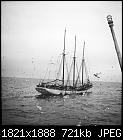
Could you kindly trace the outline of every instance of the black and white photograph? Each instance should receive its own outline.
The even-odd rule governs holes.
[[[117,125],[121,126],[122,122],[122,1],[1,1],[1,77],[2,125],[15,125],[50,126],[106,126]]]

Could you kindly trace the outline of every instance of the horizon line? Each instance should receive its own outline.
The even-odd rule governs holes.
[[[43,78],[42,79],[40,78],[32,77],[34,78],[29,77],[31,78],[27,77],[23,77],[11,76],[1,76],[1,78],[14,78],[27,79],[33,79],[42,80]],[[105,82],[118,83],[122,83],[122,81],[97,81],[99,80],[95,81],[97,80],[93,81],[91,79],[91,82]],[[54,79],[50,79],[48,80],[52,80]],[[47,80],[49,79],[44,79]]]

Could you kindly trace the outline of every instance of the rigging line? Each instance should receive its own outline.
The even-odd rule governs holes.
[[[62,82],[63,87],[64,85],[64,66],[65,54],[65,39],[66,33],[66,29],[65,27],[64,38],[64,44],[63,57],[63,73]]]
[[[59,56],[61,55],[59,55],[56,62],[56,65],[55,76],[57,80],[58,71],[57,73],[58,69],[57,65],[59,65],[59,61],[61,66],[61,64]]]
[[[85,61],[84,60],[85,71],[87,80],[88,78],[89,80],[89,77],[86,65]]]
[[[62,63],[62,58],[61,61],[58,72],[57,73],[56,79],[58,79],[60,74],[61,67]]]
[[[45,79],[49,68],[48,66],[45,74],[44,77],[41,82],[44,82]]]
[[[84,69],[84,61],[86,60],[82,59],[82,86],[84,83],[83,78],[84,76],[83,77]]]
[[[76,58],[75,53],[76,55],[76,34],[75,37],[75,42],[74,55],[73,59],[74,63],[73,70],[73,87],[75,87],[75,68]]]
[[[45,78],[46,78],[49,67],[49,66],[52,61],[53,55],[49,61],[46,71],[46,72],[43,79],[42,79],[41,83],[44,82]]]
[[[72,61],[72,62],[70,66],[70,71],[68,73],[66,84],[67,87],[68,83],[70,87],[70,76],[72,68],[73,60]],[[71,56],[70,56],[70,58],[73,58]],[[70,60],[71,60],[71,59],[70,59]]]
[[[79,72],[77,78],[76,83],[77,85],[78,80],[81,70],[82,66],[82,61],[79,69]],[[81,82],[80,81],[80,83],[81,83]]]
[[[85,40],[84,43],[83,47],[83,51],[82,64],[82,86],[83,84],[83,77],[84,65],[84,52],[85,44]]]
[[[80,77],[77,64],[76,62],[77,73],[79,81],[81,83]],[[78,80],[76,80],[75,85],[76,87]]]
[[[67,73],[68,76],[68,66],[66,60],[66,59],[65,57],[65,61]]]
[[[90,68],[89,66],[88,71],[89,79],[91,79],[91,75]]]
[[[50,79],[49,80],[50,74],[50,70],[49,72],[48,79],[47,80],[49,81]],[[48,82],[46,82],[48,83],[50,82]]]
[[[88,69],[87,70],[89,79],[91,79],[91,75],[90,68],[91,67],[87,66],[86,65],[86,69],[88,67]]]
[[[73,61],[72,61],[69,73],[68,74],[66,85],[68,84],[69,81],[69,87],[70,85],[70,74],[72,69]]]

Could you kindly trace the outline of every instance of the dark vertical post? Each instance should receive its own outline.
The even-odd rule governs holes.
[[[112,16],[110,15],[108,15],[107,18],[108,23],[111,31],[114,42],[115,48],[119,62],[121,70],[122,72],[122,60],[120,52],[116,38],[115,33],[113,29],[113,23]]]
[[[74,55],[73,60],[74,64],[73,69],[73,88],[75,85],[75,62],[76,56],[75,58],[76,48],[76,35],[75,38],[75,44]]]
[[[63,57],[63,75],[62,84],[64,87],[64,68],[65,56],[65,39],[66,33],[66,29],[65,27],[64,38],[64,44]]]
[[[83,75],[84,63],[84,52],[85,42],[84,40],[83,52],[82,65],[82,86],[83,84]]]

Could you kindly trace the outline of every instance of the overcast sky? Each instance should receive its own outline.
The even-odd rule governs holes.
[[[112,15],[113,20],[114,24],[114,29],[118,43],[120,51],[122,52],[122,2],[120,1],[67,1],[11,1],[5,2],[3,1],[1,5],[1,46],[2,76],[22,77],[35,78],[40,78],[44,77],[47,67],[51,61],[55,63],[59,55],[60,58],[63,50],[64,42],[64,31],[66,27],[66,58],[72,58],[75,42],[74,43],[75,34],[77,40],[76,57],[77,61],[81,60],[82,56],[82,48],[85,40],[85,59],[88,70],[91,80],[98,80],[93,75],[94,73],[101,72],[99,80],[104,81],[121,82],[121,75],[122,75],[116,53],[111,33],[106,19],[107,15]],[[69,59],[69,65],[71,62]],[[52,65],[51,67],[56,67]]]

